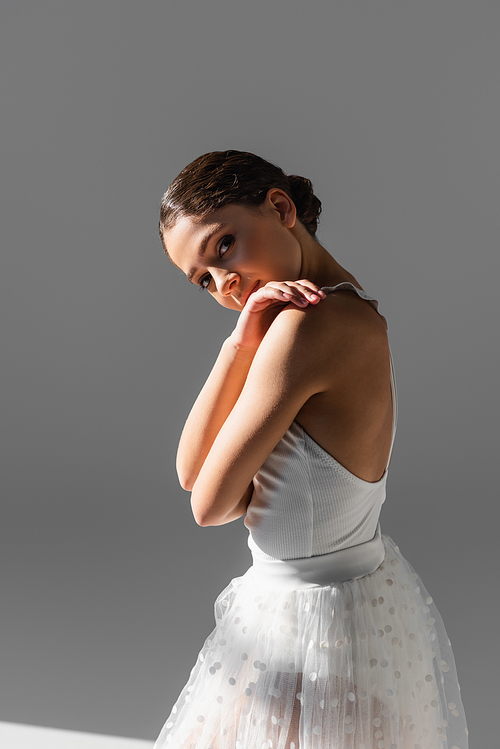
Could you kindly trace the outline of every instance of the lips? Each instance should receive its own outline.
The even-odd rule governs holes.
[[[242,306],[244,307],[248,301],[249,297],[258,289],[259,285],[260,282],[258,280],[255,285],[253,287],[249,292],[245,299],[245,300]]]

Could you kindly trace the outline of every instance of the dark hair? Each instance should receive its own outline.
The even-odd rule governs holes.
[[[160,236],[164,244],[164,232],[175,224],[181,216],[197,217],[201,219],[224,206],[232,204],[240,204],[254,207],[262,204],[270,188],[280,188],[292,199],[296,207],[298,218],[310,234],[314,237],[316,232],[321,210],[321,202],[314,194],[311,181],[297,175],[287,175],[277,166],[252,153],[233,150],[209,152],[200,156],[183,169],[173,181],[164,195],[161,203],[159,229]]]

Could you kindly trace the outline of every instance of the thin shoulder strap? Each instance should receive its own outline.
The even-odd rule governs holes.
[[[346,289],[355,291],[359,297],[369,302],[383,319],[386,326],[386,330],[388,330],[388,326],[386,318],[378,311],[378,301],[374,298],[367,294],[364,290],[356,287],[353,283],[346,281],[337,284],[331,287],[322,287],[321,290],[328,294],[334,293],[336,291]]]
[[[386,469],[387,470],[391,460],[395,438],[398,415],[398,405],[396,381],[394,369],[392,353],[389,344],[390,364],[390,379],[393,411],[392,424],[392,436],[390,449]]]
[[[389,344],[390,364],[390,379],[392,402],[393,411],[392,426],[392,432],[391,445],[386,468],[386,472],[391,460],[396,432],[398,412],[397,394],[396,382],[392,354]],[[345,281],[337,284],[331,287],[322,287],[322,291],[329,294],[342,289],[346,289],[355,291],[359,297],[369,302],[383,319],[387,330],[388,330],[387,319],[378,311],[378,301],[367,294],[364,290],[357,287],[351,282]]]

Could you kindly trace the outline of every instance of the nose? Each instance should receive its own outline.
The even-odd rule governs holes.
[[[215,279],[218,292],[223,296],[228,296],[234,294],[239,284],[239,275],[234,272],[224,272],[219,270]]]

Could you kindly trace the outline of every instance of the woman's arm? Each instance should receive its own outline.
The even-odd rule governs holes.
[[[202,466],[217,435],[239,397],[255,354],[255,350],[240,348],[229,338],[224,341],[218,357],[210,374],[192,408],[181,435],[178,449],[176,467],[181,485],[187,492],[191,490]]]
[[[252,498],[253,494],[254,486],[252,481],[238,503],[233,508],[224,518],[223,525],[238,519],[246,514],[248,509],[248,506]]]
[[[180,439],[176,466],[180,482],[183,488],[190,491],[219,432],[240,396],[255,355],[268,329],[279,313],[290,303],[302,307],[319,302],[324,295],[316,285],[305,280],[296,282],[271,282],[251,295],[240,315],[235,330],[223,344],[217,360],[188,417]],[[315,299],[310,298],[313,292],[317,295]]]
[[[304,403],[313,395],[332,387],[336,376],[334,363],[345,342],[341,332],[336,334],[330,313],[326,327],[321,309],[300,310],[290,305],[278,315],[268,331],[254,357],[244,384],[236,403],[216,436],[192,489],[191,503],[194,516],[199,525],[222,525],[244,514],[251,497],[251,483],[254,476],[288,428]]]

